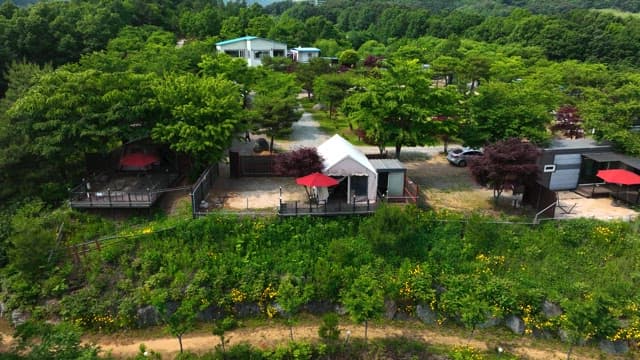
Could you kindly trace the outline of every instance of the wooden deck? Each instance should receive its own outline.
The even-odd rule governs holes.
[[[159,193],[155,192],[134,192],[109,191],[105,192],[87,192],[77,193],[72,196],[70,201],[72,208],[147,208],[152,206],[159,197]]]
[[[581,185],[574,191],[578,194],[590,198],[595,198],[610,197],[614,199],[622,201],[629,204],[636,205],[640,202],[640,187],[637,185],[628,186],[605,183]]]
[[[112,173],[103,173],[89,180],[90,187],[90,191],[87,190],[86,182],[77,186],[70,191],[70,204],[72,208],[149,208],[154,205],[161,195],[169,190],[169,186],[173,184],[180,176],[175,172],[133,173],[114,172]]]
[[[580,195],[588,198],[592,198],[609,197],[612,191],[611,185],[604,183],[595,183],[593,184],[587,184],[579,185],[575,192]]]

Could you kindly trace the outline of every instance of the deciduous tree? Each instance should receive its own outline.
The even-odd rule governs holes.
[[[347,90],[353,86],[353,81],[349,74],[325,74],[315,78],[313,86],[316,96],[319,100],[328,104],[329,117],[330,121],[335,110],[347,95]]]
[[[524,183],[526,179],[536,174],[537,170],[537,165],[536,163],[539,151],[537,147],[531,143],[515,138],[505,140],[486,146],[483,155],[474,159],[470,163],[470,171],[477,182],[482,185],[490,187],[493,191],[494,201],[497,201],[507,186],[518,186]]]
[[[253,100],[250,116],[254,127],[259,131],[263,132],[270,137],[270,144],[269,149],[273,153],[274,137],[289,134],[293,123],[299,119],[298,107],[296,96],[299,93],[300,89],[295,80],[294,75],[274,72],[270,71],[266,76],[259,80],[255,88],[255,96]]]
[[[575,106],[566,105],[559,108],[555,114],[555,124],[550,128],[554,131],[560,131],[565,136],[572,139],[575,139],[584,137],[584,131],[582,127],[582,119]]]
[[[354,280],[349,288],[345,289],[341,295],[341,299],[343,304],[346,308],[353,320],[358,323],[364,323],[365,327],[365,342],[367,342],[368,326],[368,322],[379,317],[382,313],[384,309],[384,295],[382,286],[376,278],[371,268],[367,266],[360,268],[360,274]]]
[[[316,148],[310,148],[302,147],[289,152],[285,152],[278,155],[275,160],[274,167],[274,171],[278,176],[301,177],[316,172],[321,172],[323,168],[323,159],[318,153]]]
[[[152,131],[152,137],[158,141],[170,144],[172,149],[191,155],[195,159],[198,166],[205,166],[219,160],[224,152],[230,145],[234,135],[241,130],[242,108],[242,99],[237,85],[221,76],[215,77],[201,77],[190,74],[184,75],[173,75],[157,83],[153,88],[160,111],[158,122]]]
[[[308,302],[310,297],[311,287],[302,285],[299,280],[294,278],[290,275],[286,275],[281,280],[278,289],[277,301],[285,313],[290,331],[290,338],[293,342],[293,327],[296,316],[300,310],[301,306]]]
[[[521,81],[508,83],[494,81],[483,84],[470,94],[467,101],[468,107],[468,117],[461,127],[460,137],[467,145],[477,147],[490,143],[514,137],[521,138],[540,144],[548,140],[550,135],[547,129],[552,120],[551,110],[557,108],[559,99],[559,94],[542,89],[527,79]]]
[[[435,142],[438,131],[438,121],[433,117],[452,115],[457,111],[457,96],[455,90],[444,88],[435,88],[431,86],[432,73],[424,68],[417,60],[404,61],[398,60],[375,75],[365,79],[359,89],[347,99],[343,108],[348,117],[366,131],[367,137],[374,140],[382,152],[386,144],[394,144],[396,157],[399,157],[402,146],[409,145],[422,145]]]

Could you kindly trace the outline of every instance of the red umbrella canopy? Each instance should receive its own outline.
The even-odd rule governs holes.
[[[604,180],[605,182],[623,185],[633,185],[640,184],[640,175],[624,169],[611,169],[609,170],[599,170],[596,175],[598,177]]]
[[[153,154],[137,153],[132,153],[124,156],[120,159],[120,166],[130,168],[139,168],[143,169],[149,167],[153,164],[159,162],[160,160],[157,156]]]
[[[325,187],[329,187],[337,185],[339,182],[333,178],[318,172],[313,173],[296,179],[296,183],[300,185],[308,186]]]

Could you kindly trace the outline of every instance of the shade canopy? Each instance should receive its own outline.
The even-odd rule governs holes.
[[[640,175],[630,171],[623,169],[611,169],[609,170],[599,170],[596,175],[598,177],[602,179],[608,183],[612,183],[622,185],[635,185],[640,184]]]
[[[296,183],[300,185],[308,186],[323,187],[329,187],[337,185],[339,182],[333,178],[318,172],[313,173],[296,179]]]
[[[120,165],[121,169],[126,170],[142,170],[149,169],[153,164],[161,162],[157,155],[153,154],[141,153],[131,153],[123,156],[120,160]]]

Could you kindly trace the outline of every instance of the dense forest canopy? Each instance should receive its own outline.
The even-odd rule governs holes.
[[[538,13],[519,7],[530,3],[510,3],[507,11],[475,11],[461,1],[457,9],[443,9],[444,2],[332,0],[318,7],[305,3],[280,2],[266,6],[224,1],[42,1],[21,9],[9,1],[0,5],[0,93],[0,178],[5,185],[0,192],[0,199],[9,199],[17,193],[35,195],[53,203],[81,178],[85,153],[105,153],[139,136],[150,136],[193,158],[201,166],[218,158],[237,130],[267,127],[270,134],[285,134],[295,114],[292,100],[267,109],[264,105],[276,104],[273,91],[256,100],[256,109],[247,112],[247,94],[260,88],[276,88],[271,71],[295,72],[300,85],[288,86],[287,97],[300,86],[330,105],[331,112],[349,116],[350,125],[360,127],[381,147],[394,144],[398,153],[404,145],[433,143],[445,137],[478,146],[509,137],[525,138],[541,144],[548,140],[552,111],[564,105],[578,106],[586,127],[598,138],[612,140],[628,153],[640,154],[640,141],[628,129],[640,120],[640,110],[635,96],[639,83],[636,66],[640,61],[640,18],[584,9]],[[258,70],[214,54],[214,42],[248,34],[275,39],[293,45],[317,46],[325,56],[338,56],[343,66],[338,74],[326,74],[337,71],[317,64],[295,66],[274,61]],[[418,78],[444,79],[445,88],[432,91],[427,86],[419,97],[411,94],[415,109],[388,108],[384,113],[370,106],[386,98],[383,92],[412,78],[404,75],[384,80],[375,74],[381,68],[400,70],[402,61],[415,61]],[[187,105],[209,106],[223,100],[225,111],[210,109],[188,110]],[[346,92],[355,85],[360,89],[379,89],[378,94]],[[270,124],[255,113],[276,110]],[[217,125],[207,129],[204,120],[213,115]],[[402,112],[400,127],[388,120]],[[586,4],[578,2],[557,2],[573,8]],[[186,39],[185,47],[176,47],[177,39]],[[429,64],[429,70],[419,70],[419,64]]]

